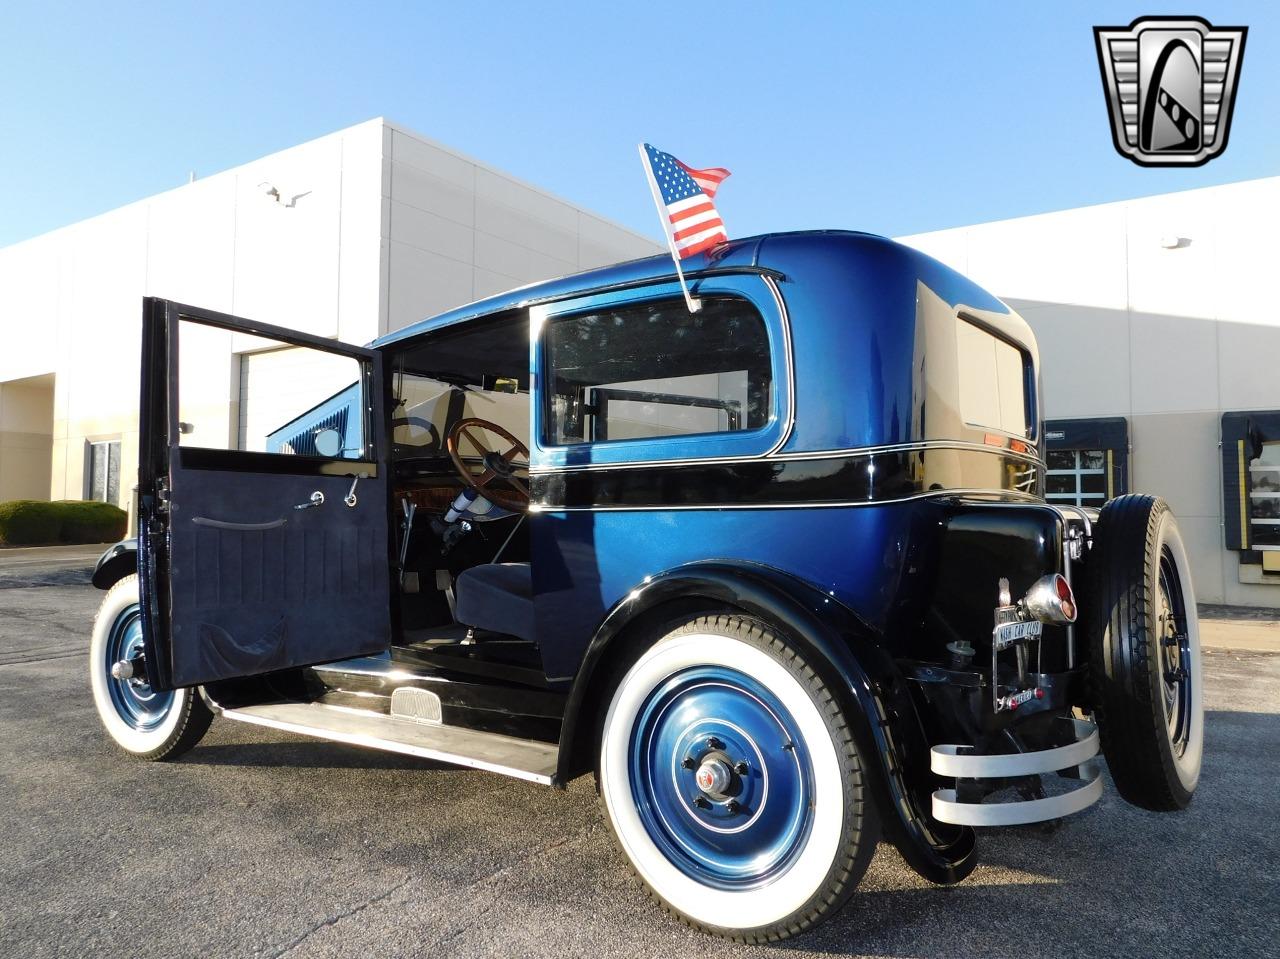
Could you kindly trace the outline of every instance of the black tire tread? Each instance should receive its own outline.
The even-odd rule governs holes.
[[[879,817],[864,783],[863,765],[844,711],[825,682],[803,657],[772,628],[758,619],[730,613],[699,616],[674,629],[666,629],[653,638],[654,642],[672,635],[712,631],[745,639],[770,653],[803,683],[821,712],[825,715],[844,769],[847,800],[845,842],[822,885],[803,906],[787,918],[772,925],[748,930],[729,929],[704,924],[680,911],[649,886],[627,858],[627,869],[663,911],[690,928],[742,944],[755,945],[782,941],[810,929],[845,906],[866,871],[880,839]],[[595,780],[603,818],[612,826],[599,785],[598,767]]]
[[[1154,811],[1170,811],[1185,808],[1191,797],[1180,784],[1163,722],[1163,708],[1159,700],[1161,649],[1151,646],[1157,634],[1153,605],[1159,588],[1158,573],[1149,560],[1158,550],[1161,521],[1170,510],[1162,498],[1130,493],[1110,501],[1102,511],[1089,561],[1090,600],[1095,609],[1087,621],[1090,669],[1090,694],[1104,754],[1116,788],[1129,803]]]

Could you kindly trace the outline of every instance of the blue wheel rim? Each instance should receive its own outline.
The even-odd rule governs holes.
[[[638,813],[650,838],[673,865],[698,882],[718,888],[738,890],[766,884],[786,871],[803,849],[812,825],[814,792],[812,762],[796,722],[773,693],[747,674],[722,666],[700,666],[674,673],[650,693],[637,714],[630,745],[630,782]]]
[[[143,650],[143,636],[139,605],[133,604],[121,611],[112,625],[106,645],[104,666],[108,691],[116,713],[128,726],[139,731],[149,731],[159,726],[168,714],[174,699],[174,692],[156,692],[143,680],[117,680],[111,674],[112,666],[117,662],[141,657]]]

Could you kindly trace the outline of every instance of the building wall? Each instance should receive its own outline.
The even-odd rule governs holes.
[[[906,237],[903,241],[941,259],[1002,297],[1025,317],[1036,332],[1042,353],[1045,418],[1124,416],[1130,421],[1131,489],[1165,496],[1175,511],[1190,550],[1199,601],[1280,607],[1280,583],[1259,582],[1255,568],[1241,568],[1236,554],[1223,546],[1223,509],[1218,447],[1222,411],[1280,408],[1280,314],[1272,288],[1275,257],[1260,228],[1280,217],[1280,178],[1271,178]]]
[[[610,223],[565,201],[394,125],[389,124],[385,175],[388,186],[384,236],[387,276],[383,333],[462,304],[530,283],[660,252],[663,248],[650,239]]]
[[[0,392],[30,377],[53,377],[45,496],[57,499],[84,496],[88,443],[119,438],[122,443],[121,505],[127,507],[136,472],[141,297],[153,295],[357,344],[435,313],[510,287],[659,250],[655,243],[378,118],[0,250]],[[184,340],[183,406],[190,402],[213,443],[233,443],[239,418],[240,354],[265,346],[258,340],[206,328]],[[0,442],[0,499],[10,498],[8,489],[36,490],[38,484],[29,450],[17,457]]]
[[[45,375],[0,384],[0,502],[19,499],[45,499],[50,490],[54,384],[52,375]]]

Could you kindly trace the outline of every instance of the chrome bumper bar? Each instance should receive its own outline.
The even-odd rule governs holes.
[[[989,755],[972,754],[969,746],[941,745],[931,748],[931,768],[934,773],[949,777],[973,779],[1016,777],[1055,772],[1088,763],[1086,777],[1080,786],[1065,793],[1040,799],[994,803],[969,803],[957,801],[957,789],[938,789],[931,798],[934,819],[951,824],[975,826],[994,826],[1032,823],[1062,817],[1085,809],[1100,797],[1102,790],[1101,771],[1097,763],[1089,763],[1099,752],[1099,738],[1096,725],[1092,722],[1072,719],[1077,741],[1060,747],[1024,753]]]

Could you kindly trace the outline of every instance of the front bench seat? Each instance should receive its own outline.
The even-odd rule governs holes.
[[[530,563],[495,563],[476,566],[461,572],[456,581],[456,617],[459,622],[470,627],[516,636],[530,642],[534,641],[534,610]]]

